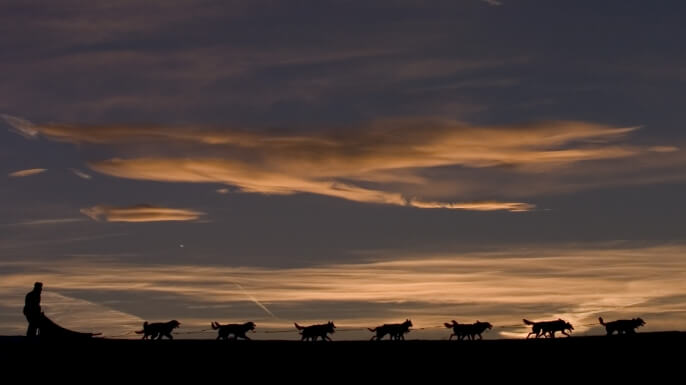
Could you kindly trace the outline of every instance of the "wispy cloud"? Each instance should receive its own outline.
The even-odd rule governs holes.
[[[34,226],[51,225],[55,225],[68,223],[81,222],[85,220],[82,218],[55,218],[51,219],[45,219],[31,220],[20,222],[15,223],[12,225],[23,226]]]
[[[9,174],[8,173],[9,177],[26,177],[43,173],[47,171],[47,169],[43,168],[35,168],[33,169],[28,169],[16,171]]]
[[[686,263],[682,257],[686,249],[681,245],[638,247],[626,246],[583,248],[568,247],[515,249],[502,251],[432,255],[401,255],[400,259],[380,259],[374,262],[284,269],[244,267],[91,263],[80,260],[73,263],[45,264],[26,262],[0,262],[0,293],[10,293],[27,287],[36,280],[42,280],[50,291],[125,293],[133,291],[142,303],[157,297],[175,296],[174,302],[187,306],[240,304],[246,301],[245,287],[250,287],[249,303],[262,304],[280,314],[280,319],[271,319],[273,326],[290,327],[290,320],[282,317],[305,318],[314,309],[340,309],[337,314],[349,324],[371,326],[375,323],[395,317],[412,317],[417,327],[438,325],[450,319],[468,320],[485,319],[497,325],[519,325],[522,317],[540,319],[563,317],[575,324],[577,334],[590,329],[582,324],[596,322],[597,316],[647,316],[651,327],[678,329],[684,327],[683,322],[675,313],[681,311],[686,293]],[[517,337],[526,336],[526,326],[507,330]],[[373,311],[384,307],[384,312]]]
[[[11,131],[18,134],[30,139],[34,138],[38,135],[38,131],[33,127],[33,123],[25,119],[5,114],[0,114],[0,115],[11,127]]]
[[[157,159],[143,158],[130,160],[116,159],[91,163],[90,167],[96,171],[113,176],[132,179],[164,181],[169,182],[224,183],[239,187],[244,192],[277,195],[286,195],[298,193],[309,193],[335,197],[357,202],[395,205],[422,208],[442,208],[446,209],[490,211],[494,210],[525,211],[534,206],[530,204],[517,202],[499,202],[495,201],[458,203],[444,202],[427,202],[417,199],[408,199],[397,193],[371,189],[325,179],[314,178],[310,179],[297,174],[288,175],[286,170],[279,172],[277,167],[272,170],[241,162],[218,159],[175,159],[169,158]]]
[[[384,185],[392,183],[430,185],[435,182],[421,175],[422,170],[435,167],[458,166],[472,168],[484,168],[511,165],[524,172],[528,169],[548,169],[583,161],[631,157],[646,151],[642,148],[626,145],[606,144],[634,131],[635,127],[619,128],[576,122],[559,122],[519,127],[475,127],[456,122],[434,121],[383,121],[359,130],[342,133],[285,135],[277,133],[259,133],[236,130],[213,132],[173,132],[158,130],[115,129],[96,134],[68,135],[69,140],[118,141],[144,140],[150,136],[165,135],[158,139],[233,148],[233,155],[214,158],[203,157],[114,159],[92,162],[88,165],[94,170],[108,175],[133,179],[178,182],[223,183],[236,186],[246,192],[269,194],[313,193],[361,202],[428,208],[489,211],[493,210],[526,211],[534,207],[532,203],[473,199],[469,202],[429,201],[388,190]],[[379,188],[361,187],[365,183],[373,183]],[[64,138],[67,131],[60,131],[59,137]]]
[[[80,178],[88,180],[92,179],[92,176],[80,170],[74,168],[70,168],[70,171]]]
[[[535,208],[535,205],[525,203],[488,201],[467,203],[448,203],[425,201],[411,201],[410,203],[413,207],[422,208],[433,208],[456,209],[479,211],[485,211],[506,210],[512,212],[520,212],[529,211]]]
[[[496,210],[527,211],[535,207],[535,203],[507,200],[509,189],[494,187],[487,177],[480,180],[491,192],[480,196],[438,195],[446,181],[435,178],[434,170],[451,168],[485,173],[491,170],[507,170],[508,175],[524,179],[529,175],[562,175],[581,168],[588,173],[588,167],[576,166],[582,163],[640,158],[642,164],[650,164],[650,158],[665,158],[680,150],[675,146],[633,144],[628,139],[630,134],[638,130],[638,126],[619,127],[579,121],[554,121],[515,125],[479,126],[453,120],[422,118],[400,118],[375,121],[355,128],[301,132],[293,131],[225,128],[109,125],[105,126],[61,125],[33,125],[38,134],[50,139],[79,144],[110,146],[124,156],[128,153],[127,148],[146,148],[147,157],[121,157],[88,162],[90,169],[107,175],[131,179],[184,183],[219,183],[234,186],[243,192],[267,194],[311,193],[361,202],[425,208],[488,211]],[[477,182],[473,179],[457,180],[452,183],[474,190],[470,185]],[[494,197],[493,191],[502,191],[503,198]],[[536,195],[536,190],[528,189],[530,196]]]
[[[103,220],[109,222],[146,222],[169,221],[193,221],[199,219],[205,213],[188,209],[180,209],[160,207],[149,205],[139,205],[127,207],[117,207],[102,205],[98,205],[92,207],[81,209],[81,213],[97,221]]]

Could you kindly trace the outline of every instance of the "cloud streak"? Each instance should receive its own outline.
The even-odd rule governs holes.
[[[11,131],[20,135],[28,139],[32,139],[36,137],[39,133],[34,127],[33,123],[25,119],[5,114],[0,114],[0,118],[1,117],[12,127]]]
[[[88,180],[92,179],[92,176],[80,170],[74,168],[70,168],[70,171],[73,173],[77,176],[83,179]]]
[[[480,211],[487,211],[504,210],[512,212],[522,212],[529,211],[535,208],[535,205],[525,203],[488,201],[467,203],[448,203],[425,201],[411,201],[410,203],[413,207],[422,208],[450,209]]]
[[[31,126],[38,134],[51,140],[84,145],[111,147],[123,156],[88,162],[90,169],[106,175],[129,179],[181,183],[218,183],[233,186],[246,193],[281,194],[310,193],[365,203],[386,204],[419,208],[485,211],[504,210],[514,212],[530,211],[536,206],[532,203],[500,198],[491,192],[477,196],[441,196],[436,193],[445,182],[429,175],[435,169],[471,170],[481,173],[506,170],[507,174],[523,179],[533,175],[556,175],[583,168],[581,162],[604,162],[629,159],[665,158],[680,150],[673,146],[631,144],[627,137],[640,128],[636,126],[620,127],[577,121],[554,121],[515,125],[479,126],[452,120],[423,118],[377,120],[354,128],[316,131],[252,130],[227,127],[219,128],[169,126],[140,126],[120,125],[98,126],[54,124]],[[476,181],[472,179],[452,182],[467,188]],[[131,156],[131,149],[144,150],[146,156]],[[492,189],[507,197],[507,189]],[[428,192],[425,199],[412,190]],[[530,196],[536,195],[535,190],[528,189]],[[481,178],[483,183],[489,185],[488,178]]]
[[[411,316],[417,327],[437,325],[454,318],[469,320],[486,318],[497,325],[519,324],[522,317],[537,319],[564,317],[574,323],[578,334],[590,330],[581,324],[596,322],[597,316],[625,316],[650,315],[652,327],[677,329],[685,327],[674,313],[682,310],[686,291],[686,267],[682,255],[686,250],[682,244],[638,248],[628,247],[566,248],[538,248],[485,252],[402,256],[398,259],[381,259],[365,263],[282,269],[273,268],[184,265],[180,266],[116,263],[89,263],[82,260],[57,264],[45,264],[26,262],[0,262],[0,293],[15,292],[40,278],[52,291],[114,293],[128,293],[135,289],[137,301],[174,296],[174,302],[195,308],[202,306],[212,309],[219,305],[236,305],[247,302],[244,287],[250,287],[249,304],[255,303],[268,313],[267,306],[279,313],[280,319],[269,318],[274,327],[291,327],[288,317],[305,319],[310,309],[338,309],[347,304],[338,315],[348,325],[372,325],[383,320]],[[528,332],[523,324],[520,329],[508,329],[509,336],[523,337]],[[370,309],[388,309],[380,312]]]
[[[287,170],[277,172],[241,162],[236,162],[220,159],[176,159],[170,158],[158,159],[142,158],[129,160],[115,159],[89,164],[92,169],[101,173],[122,178],[171,182],[212,183],[225,183],[239,187],[243,192],[273,195],[288,195],[298,193],[309,193],[339,198],[362,203],[386,204],[422,208],[439,208],[461,210],[491,211],[495,210],[526,211],[535,206],[530,204],[517,202],[499,202],[495,201],[458,203],[440,202],[426,202],[416,199],[408,199],[397,193],[360,187],[331,180],[308,179],[296,174],[290,175],[286,174]]]
[[[35,226],[52,225],[56,225],[68,223],[82,222],[86,219],[80,218],[56,218],[52,219],[45,219],[31,220],[15,223],[11,225],[18,226]]]
[[[7,175],[10,177],[16,178],[17,177],[26,177],[35,175],[43,173],[47,171],[47,169],[43,168],[36,168],[32,169],[28,169],[16,171],[9,174]]]
[[[80,209],[81,213],[96,221],[117,222],[149,222],[172,221],[195,221],[205,214],[198,211],[187,209],[180,209],[160,207],[149,205],[139,205],[127,207],[116,207],[104,205],[96,205],[96,206]]]

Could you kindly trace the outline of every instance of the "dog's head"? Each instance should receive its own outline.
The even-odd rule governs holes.
[[[638,317],[640,318],[634,318],[633,320],[637,326],[636,327],[644,326],[646,324],[644,320],[641,319],[643,318]]]
[[[326,324],[327,326],[327,331],[330,333],[334,333],[335,331],[336,325],[335,327],[334,322],[330,321]]]
[[[412,327],[413,325],[411,321],[412,320],[407,319],[406,320],[403,324],[406,328]]]
[[[573,326],[569,322],[565,322],[564,325],[565,329],[570,330],[570,331],[574,330]]]
[[[253,322],[252,321],[245,323],[245,325],[246,329],[251,331],[255,332],[256,324]]]
[[[177,328],[180,327],[180,323],[176,320],[171,320],[173,321],[169,321],[169,325],[173,328]]]
[[[488,322],[481,322],[478,320],[477,319],[476,323],[479,327],[483,327],[485,331],[485,329],[492,329],[493,325]]]

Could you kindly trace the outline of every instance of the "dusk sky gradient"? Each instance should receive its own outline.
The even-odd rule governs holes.
[[[686,329],[686,137],[682,122],[686,121],[685,3],[630,0],[587,1],[479,0],[435,1],[150,1],[4,0],[0,6],[0,334],[24,334],[26,323],[20,308],[34,281],[44,282],[43,309],[60,324],[73,329],[121,336],[147,321],[179,320],[186,331],[208,328],[210,322],[256,322],[259,330],[291,328],[294,321],[304,324],[333,320],[341,327],[363,327],[410,318],[418,329],[410,338],[448,338],[449,332],[434,327],[451,320],[513,325],[524,319],[570,319],[579,333],[601,334],[596,319],[643,317],[648,331]],[[489,331],[488,338],[526,336],[525,325]],[[334,339],[370,338],[369,332],[341,332]],[[295,331],[276,338],[296,338]]]

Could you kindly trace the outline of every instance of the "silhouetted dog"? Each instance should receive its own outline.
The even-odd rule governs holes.
[[[333,340],[327,334],[335,332],[335,327],[334,322],[330,321],[325,324],[320,324],[303,327],[294,322],[294,324],[297,330],[299,330],[302,336],[301,341],[310,340],[315,342],[319,336],[324,341],[328,340],[331,341]]]
[[[245,335],[249,331],[254,331],[256,326],[254,322],[248,322],[241,324],[232,324],[222,325],[217,322],[212,322],[211,325],[214,330],[218,330],[218,335],[217,340],[222,339],[227,340],[229,339],[229,335],[233,334],[236,341],[239,337],[245,339],[249,340],[251,339]]]
[[[602,317],[599,317],[599,321],[601,325],[605,326],[606,330],[608,336],[613,334],[616,330],[618,335],[621,334],[634,334],[636,333],[635,329],[645,325],[645,322],[640,318],[636,318],[629,320],[618,320],[605,323]]]
[[[476,339],[477,334],[481,340],[482,338],[482,333],[487,329],[492,329],[492,325],[488,322],[481,322],[477,320],[475,324],[460,324],[454,320],[452,320],[451,323],[443,323],[448,328],[452,328],[453,332],[450,336],[449,340],[452,340],[453,337],[457,337],[457,340],[462,340],[466,338],[472,340]]]
[[[569,330],[570,334],[574,328],[570,323],[560,319],[552,321],[548,321],[534,322],[524,319],[523,318],[523,322],[527,325],[532,325],[532,331],[527,336],[527,340],[534,333],[537,339],[542,335],[545,337],[555,338],[555,332],[559,331],[563,334],[569,337],[570,335],[565,332],[565,330]]]
[[[413,326],[411,321],[408,319],[402,323],[398,324],[385,324],[372,329],[373,328],[368,328],[369,331],[377,333],[369,340],[380,340],[387,334],[389,334],[391,340],[405,340],[404,335],[410,331],[409,328]]]
[[[173,320],[165,323],[152,323],[144,322],[143,326],[143,330],[137,331],[134,332],[138,334],[143,334],[143,339],[148,339],[149,336],[152,339],[161,339],[163,335],[170,339],[174,339],[171,334],[174,328],[180,327],[180,324],[177,320]]]

